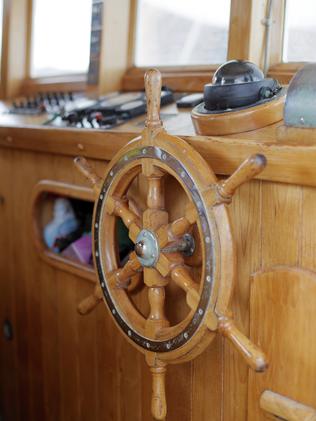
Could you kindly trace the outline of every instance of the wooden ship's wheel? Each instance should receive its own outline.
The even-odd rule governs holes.
[[[148,115],[143,132],[120,150],[107,167],[104,181],[95,173],[84,158],[75,158],[76,165],[93,185],[97,196],[95,205],[93,223],[93,254],[99,282],[92,295],[79,304],[80,313],[85,314],[92,310],[102,299],[120,330],[129,342],[144,354],[152,374],[152,414],[155,419],[162,420],[166,418],[165,376],[167,364],[187,361],[199,355],[219,332],[228,338],[243,356],[250,367],[257,371],[264,371],[267,365],[264,353],[238,330],[232,318],[229,306],[235,279],[235,253],[230,221],[227,208],[236,189],[264,169],[266,161],[263,155],[250,156],[236,171],[232,176],[224,181],[218,181],[210,167],[196,151],[182,139],[167,134],[160,119],[160,104],[161,76],[158,70],[148,70],[145,76]],[[166,176],[175,178],[185,192],[188,200],[182,217],[171,221],[165,207],[164,184]],[[173,283],[184,291],[189,311],[182,320],[172,324],[167,319],[164,309],[168,283]],[[117,217],[123,221],[135,246],[124,266],[119,267],[115,230]],[[125,195],[136,178],[141,175],[146,179],[147,192],[146,209],[141,211]],[[130,298],[130,290],[141,285],[148,290],[149,312],[145,317]],[[195,254],[199,254],[199,271],[189,265]]]

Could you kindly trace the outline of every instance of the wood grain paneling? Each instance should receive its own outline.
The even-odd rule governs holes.
[[[286,188],[282,184],[266,182],[262,186],[262,267],[267,268],[276,265],[284,264],[295,265],[299,263],[300,248],[302,208],[302,187],[291,185]]]
[[[249,335],[249,303],[250,289],[249,274],[259,269],[260,265],[261,247],[261,181],[254,181],[242,186],[234,197],[232,204],[232,217],[236,244],[238,268],[237,279],[232,304],[232,309],[239,326],[245,334]],[[236,351],[227,341],[224,345],[225,354],[224,365],[224,380],[223,415],[225,421],[235,420],[242,421],[246,420],[247,408],[248,368],[242,359]]]
[[[274,268],[264,272],[257,273],[254,277],[251,292],[251,337],[267,351],[270,362],[270,369],[265,373],[259,376],[249,375],[249,420],[263,421],[267,418],[259,407],[260,395],[267,389],[309,406],[316,407],[316,398],[315,394],[316,384],[316,343],[315,336],[311,332],[311,321],[315,320],[316,278],[316,273],[300,269],[282,266]]]
[[[10,342],[0,339],[0,409],[6,421],[43,420],[152,421],[150,413],[151,378],[143,357],[128,344],[120,334],[103,305],[88,316],[79,316],[76,310],[78,302],[92,291],[93,284],[81,278],[49,266],[39,258],[31,240],[31,227],[25,223],[33,187],[40,179],[51,179],[84,186],[89,185],[74,169],[71,156],[7,149],[0,149],[0,194],[5,200],[0,206],[1,249],[0,260],[0,311],[1,323],[6,316],[11,320],[14,330],[14,340]],[[302,300],[307,301],[307,311],[311,311],[312,292],[306,297],[304,292],[314,288],[310,281],[296,292],[305,296],[299,302],[287,301],[292,292],[284,286],[275,289],[264,281],[253,293],[255,313],[249,313],[250,297],[250,274],[275,265],[299,265],[315,271],[315,230],[313,222],[315,211],[316,194],[314,188],[263,181],[253,181],[241,187],[233,199],[231,210],[238,255],[238,276],[232,307],[238,326],[245,334],[249,334],[249,322],[254,317],[252,332],[254,341],[270,352],[260,335],[266,335],[265,327],[261,332],[262,323],[268,323],[269,308],[263,297],[273,300],[273,305],[282,304],[282,322],[277,320],[275,353],[282,348],[281,336],[287,320],[290,303],[300,308]],[[217,338],[203,354],[191,363],[169,367],[166,380],[168,407],[167,421],[178,419],[185,421],[247,421],[256,421],[259,399],[259,384],[265,377],[272,379],[276,372],[273,363],[267,375],[249,375],[247,367],[235,350],[223,339]],[[316,406],[308,392],[289,393],[280,386],[280,392],[307,405]],[[168,206],[173,208],[172,218],[181,212],[181,202],[173,204],[174,185],[170,183],[170,191],[167,195]],[[300,365],[307,363],[314,374],[314,357],[312,352]],[[105,162],[92,161],[100,175],[104,174]],[[304,367],[302,373],[308,388],[315,387]],[[309,315],[300,333],[302,338],[308,337]],[[280,375],[275,384],[288,384],[288,377]],[[171,299],[167,310],[170,315],[176,313]],[[304,352],[299,345],[300,355]]]

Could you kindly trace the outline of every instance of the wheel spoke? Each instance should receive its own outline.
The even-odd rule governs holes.
[[[129,209],[127,204],[124,200],[117,198],[113,197],[109,197],[107,201],[107,212],[121,218],[126,227],[129,229],[129,236],[131,240],[135,243],[138,235],[141,229],[140,224],[139,218],[133,211]]]
[[[171,279],[182,289],[186,292],[186,300],[189,307],[194,311],[196,311],[198,307],[200,299],[199,289],[198,285],[192,278],[188,270],[183,266],[176,266],[171,272]],[[217,317],[215,313],[209,309],[205,317],[205,322],[208,328],[212,331],[216,330],[218,325],[218,321]]]
[[[141,219],[142,215],[142,211],[141,209],[134,198],[128,197],[128,206],[130,211],[134,212],[139,219]]]
[[[96,285],[94,289],[93,293],[80,302],[77,308],[78,312],[82,315],[84,315],[88,314],[97,307],[97,306],[102,300],[103,294],[100,285]]]
[[[130,278],[134,275],[138,273],[142,270],[142,267],[134,252],[132,252],[129,257],[129,259],[122,269],[121,268],[110,273],[108,277],[108,282],[111,288],[127,289],[130,286],[131,282]]]
[[[171,272],[171,279],[182,289],[186,292],[186,300],[188,305],[194,312],[197,308],[198,304],[200,298],[198,290],[198,286],[195,282],[190,275],[188,270],[183,266],[176,266]]]
[[[83,157],[77,157],[74,159],[74,163],[77,168],[89,181],[93,187],[96,193],[98,196],[102,186],[102,180],[90,165],[87,160]]]
[[[155,269],[151,268],[144,268],[144,282],[148,287],[148,298],[150,309],[148,317],[146,323],[146,332],[149,337],[155,338],[158,331],[170,325],[167,319],[166,320],[164,305],[165,307],[165,290],[164,286],[167,284],[167,280],[161,276],[159,272]]]
[[[168,254],[168,258],[165,254],[161,253],[160,254],[159,258],[156,264],[156,268],[163,277],[167,277],[175,266],[178,266],[183,264],[183,256],[179,253],[172,253]]]
[[[157,231],[157,235],[160,248],[164,247],[169,243],[188,232],[196,221],[197,216],[196,211],[194,206],[191,202],[186,209],[185,215],[169,224],[163,226]]]
[[[154,166],[151,160],[145,160],[142,166],[143,175],[147,178],[148,185],[147,200],[147,208],[143,214],[143,228],[148,229],[154,232],[163,225],[168,223],[168,213],[164,209],[165,204],[164,201],[164,178],[163,180],[164,173]]]

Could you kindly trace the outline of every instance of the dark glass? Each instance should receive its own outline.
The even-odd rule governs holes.
[[[225,63],[218,68],[214,74],[212,81],[212,85],[220,85],[237,84],[260,81],[264,79],[264,75],[262,71],[254,64],[248,61],[236,60],[232,60]]]

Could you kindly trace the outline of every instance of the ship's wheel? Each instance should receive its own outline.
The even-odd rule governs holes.
[[[264,169],[266,161],[263,155],[254,155],[247,159],[232,176],[223,182],[219,182],[210,167],[194,149],[182,139],[168,134],[163,128],[159,113],[160,105],[161,76],[158,70],[148,70],[145,76],[148,115],[143,132],[120,150],[107,167],[104,180],[97,176],[84,158],[76,158],[75,163],[80,170],[93,184],[96,194],[93,223],[93,254],[99,281],[93,294],[79,305],[79,311],[84,314],[92,310],[102,299],[122,333],[131,344],[144,354],[151,371],[153,380],[152,397],[152,414],[155,419],[162,420],[166,418],[165,376],[167,364],[188,361],[202,352],[218,332],[227,337],[235,346],[250,366],[257,371],[263,371],[267,365],[264,353],[237,329],[231,317],[229,306],[234,284],[235,272],[235,253],[230,221],[227,208],[236,189]],[[165,207],[165,180],[176,179],[185,193],[188,202],[180,218],[172,221]],[[165,314],[164,305],[170,282],[183,290],[189,310],[184,318],[171,324]],[[121,268],[118,262],[115,228],[119,217],[128,229],[129,237],[135,245],[125,264]],[[139,176],[146,180],[146,209],[140,210],[135,203],[127,199],[127,191]],[[147,289],[149,311],[145,316],[135,304],[130,295],[131,289],[140,287]]]

